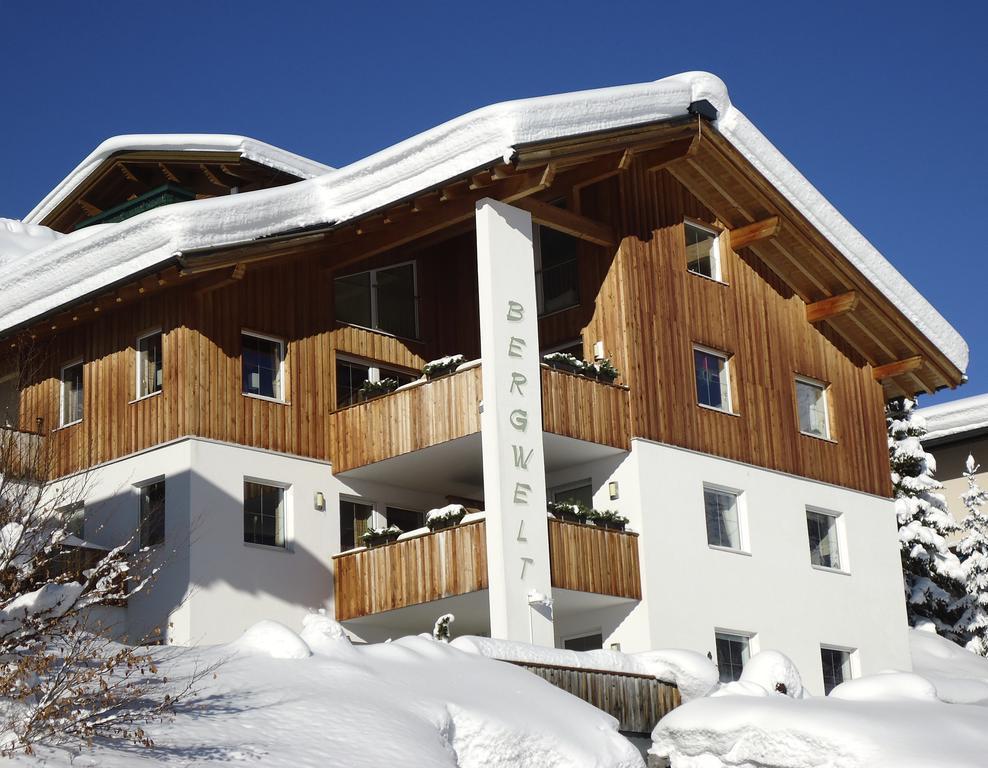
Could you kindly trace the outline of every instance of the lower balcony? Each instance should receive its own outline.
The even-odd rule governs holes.
[[[459,525],[439,531],[412,534],[396,542],[372,548],[347,551],[334,557],[336,619],[344,622],[358,635],[372,640],[402,633],[430,631],[437,616],[449,612],[456,616],[456,634],[485,634],[489,632],[486,527],[484,519],[467,520]],[[638,534],[548,519],[550,563],[556,621],[563,624],[577,622],[577,615],[624,607],[629,611],[641,598]]]

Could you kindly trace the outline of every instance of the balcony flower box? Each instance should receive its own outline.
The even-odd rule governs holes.
[[[361,539],[364,545],[370,548],[381,546],[395,542],[402,531],[396,526],[391,525],[386,528],[371,528],[362,534]]]
[[[424,376],[429,380],[435,379],[455,372],[457,368],[465,362],[465,357],[461,354],[446,356],[429,362],[424,365],[422,371]]]
[[[358,401],[368,401],[395,391],[399,385],[398,379],[394,378],[387,378],[376,382],[367,381],[358,389]]]
[[[572,355],[567,353],[551,353],[544,356],[543,360],[552,368],[574,374],[580,375],[584,373],[587,363]]]
[[[430,510],[426,516],[426,526],[433,532],[453,527],[459,524],[466,514],[466,510],[464,506],[459,504],[451,504],[444,507]]]
[[[595,510],[590,513],[589,520],[598,527],[610,530],[624,531],[629,521],[628,518],[623,516],[612,510],[605,510],[599,511]]]
[[[591,515],[593,511],[578,503],[568,502],[550,502],[548,505],[548,512],[556,519],[565,522],[584,524]]]

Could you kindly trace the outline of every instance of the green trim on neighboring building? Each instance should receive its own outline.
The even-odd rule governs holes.
[[[195,193],[184,188],[171,184],[164,184],[137,197],[107,210],[97,215],[84,220],[75,226],[73,230],[78,230],[95,224],[120,222],[149,210],[174,203],[187,201],[195,199]]]

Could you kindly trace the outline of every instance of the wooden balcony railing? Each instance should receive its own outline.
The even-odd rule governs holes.
[[[330,416],[330,456],[335,473],[342,472],[480,432],[479,406],[482,399],[481,367],[477,366],[333,412]],[[543,366],[541,375],[544,431],[627,450],[630,444],[628,390],[624,387],[607,384]]]
[[[336,555],[334,561],[336,619],[347,620],[485,589],[488,585],[485,522],[481,520],[370,549],[361,549]],[[552,587],[640,600],[641,592],[637,534],[603,529],[590,525],[571,524],[548,519]]]

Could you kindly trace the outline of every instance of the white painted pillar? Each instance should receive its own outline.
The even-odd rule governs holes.
[[[485,197],[476,204],[476,220],[483,396],[483,411],[481,417],[491,633],[494,638],[524,641],[547,646],[554,646],[543,448],[540,366],[532,225],[530,213]]]

